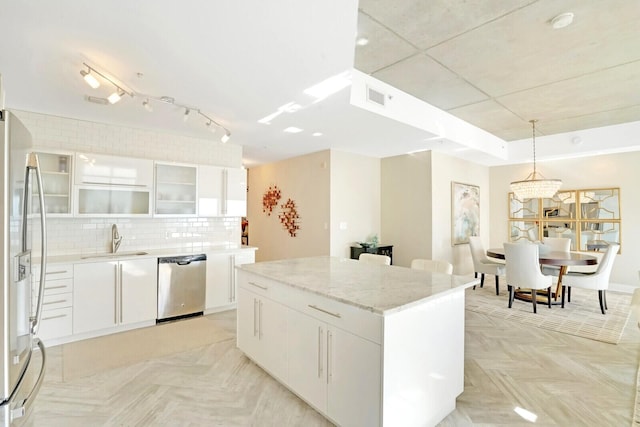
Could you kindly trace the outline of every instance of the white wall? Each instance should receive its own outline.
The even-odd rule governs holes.
[[[234,144],[223,144],[214,140],[192,138],[153,131],[104,124],[23,111],[13,111],[32,134],[34,144],[38,149],[71,152],[90,152],[186,163],[240,167],[242,163],[242,147]],[[165,248],[177,248],[198,251],[214,246],[234,246],[240,244],[240,218],[191,218],[50,218],[48,222],[48,249],[50,255],[57,255],[108,252],[111,238],[111,223],[117,223],[124,238],[120,251]],[[39,240],[34,235],[34,251]]]
[[[380,239],[384,239],[380,226],[380,159],[336,151],[331,151],[330,217],[330,246],[330,255],[348,258],[350,254],[350,246],[355,242],[365,241],[369,235],[377,234]]]
[[[640,152],[627,153],[604,155],[538,163],[537,170],[548,178],[557,178],[563,181],[562,189],[574,189],[619,187],[621,196],[621,254],[616,257],[612,272],[611,283],[639,286],[637,273],[640,269],[640,219],[640,198],[637,193],[637,187],[640,182]],[[529,164],[494,167],[490,168],[491,198],[491,231],[490,246],[500,246],[508,239],[508,195],[510,182],[523,179],[532,171],[533,166]]]
[[[432,152],[432,228],[432,253],[433,259],[442,259],[451,262],[454,266],[454,274],[470,274],[474,271],[468,244],[452,245],[451,233],[452,225],[452,181],[480,186],[480,235],[485,243],[489,244],[489,238],[493,233],[491,222],[491,201],[492,187],[490,183],[489,168],[457,158],[434,152]]]
[[[256,254],[256,261],[262,261],[310,256],[329,255],[330,249],[330,177],[331,159],[329,150],[315,153],[252,168],[248,172],[248,200],[249,244],[259,248]],[[295,237],[291,237],[281,225],[278,215],[281,211],[280,206],[290,198],[295,201],[300,218],[300,229]],[[270,216],[262,211],[262,199],[265,192],[274,185],[280,189],[282,197]]]
[[[414,258],[432,258],[432,189],[431,166],[432,152],[426,151],[409,155],[389,157],[381,160],[381,224],[384,243],[393,245],[394,264],[408,267]]]

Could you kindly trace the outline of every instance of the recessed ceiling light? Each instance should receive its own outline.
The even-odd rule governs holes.
[[[298,133],[303,131],[304,130],[296,127],[289,127],[287,128],[286,128],[282,131],[289,133]]]
[[[320,132],[315,132],[311,135],[315,137],[321,136],[324,134]]]
[[[554,29],[560,29],[568,26],[573,22],[574,14],[569,12],[565,13],[562,13],[551,19],[550,23]]]
[[[356,41],[356,45],[360,46],[364,46],[368,44],[369,43],[369,39],[365,37],[358,37]]]

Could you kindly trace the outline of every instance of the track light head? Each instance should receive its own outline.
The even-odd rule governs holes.
[[[226,143],[230,138],[230,134],[231,133],[227,132],[222,136],[221,141],[222,143]]]
[[[183,116],[183,122],[187,122],[188,118],[189,118],[190,110],[189,108],[185,108],[185,112]]]
[[[117,90],[110,95],[107,98],[110,104],[114,104],[120,101],[120,100],[125,93],[122,89],[118,88],[117,89]]]
[[[143,107],[149,112],[152,112],[153,110],[153,109],[147,98],[146,100],[142,102]]]
[[[81,70],[80,73],[87,84],[94,89],[98,88],[100,86],[100,82],[90,73],[90,68],[89,71]]]

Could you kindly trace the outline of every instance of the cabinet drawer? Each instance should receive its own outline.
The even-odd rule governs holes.
[[[73,278],[73,264],[47,264],[46,269],[45,281],[56,280],[66,278]],[[40,267],[34,267],[32,271],[32,276],[35,281],[39,281],[40,275]]]
[[[235,259],[235,265],[249,264],[255,262],[255,255],[253,251],[242,251],[244,252],[239,252],[235,254],[234,253]]]
[[[280,283],[269,279],[239,270],[238,271],[238,286],[246,289],[258,295],[267,297],[282,304],[287,304],[288,292],[291,288]]]
[[[72,335],[72,308],[68,307],[69,308],[63,308],[51,310],[43,310],[42,317],[38,335],[42,340],[53,339]]]
[[[45,280],[45,287],[44,294],[45,296],[72,292],[73,288],[73,278],[65,278],[67,279],[53,280]]]
[[[382,316],[372,312],[322,296],[305,292],[293,288],[288,295],[288,306],[295,310],[361,337],[374,342],[378,344],[382,344]]]
[[[49,294],[45,293],[43,300],[43,318],[48,310],[52,310],[62,308],[72,307],[72,303],[73,299],[71,291],[67,293],[55,294]]]

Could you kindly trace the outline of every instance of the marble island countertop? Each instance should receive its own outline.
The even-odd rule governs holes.
[[[383,315],[407,308],[423,302],[427,299],[443,296],[448,293],[461,290],[479,283],[479,279],[468,276],[458,276],[427,272],[403,267],[369,264],[355,260],[332,257],[313,257],[263,262],[242,265],[236,268],[300,289],[321,295]]]

